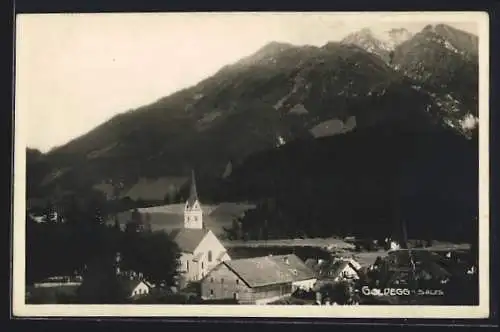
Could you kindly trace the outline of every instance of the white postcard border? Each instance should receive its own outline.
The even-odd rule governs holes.
[[[478,23],[479,49],[479,189],[479,293],[479,306],[307,306],[211,305],[25,305],[25,206],[26,142],[25,138],[27,115],[20,112],[15,113],[13,209],[12,286],[12,315],[16,317],[191,317],[267,317],[290,318],[447,318],[451,319],[470,318],[487,318],[489,314],[490,275],[489,256],[489,89],[489,15],[485,12],[390,12],[380,13],[358,12],[331,13],[345,18],[349,15],[358,15],[361,21],[364,16],[376,16],[381,20],[414,20],[446,22],[472,21]],[[30,76],[18,66],[16,70],[16,91],[21,77]],[[81,15],[164,15],[159,13],[83,14]],[[16,109],[22,108],[23,99],[16,95]],[[259,15],[272,15],[276,13],[255,13]],[[177,15],[202,15],[198,14],[174,14]],[[283,16],[290,13],[278,13]],[[64,14],[45,14],[49,15],[66,15]],[[215,15],[229,15],[219,13]]]

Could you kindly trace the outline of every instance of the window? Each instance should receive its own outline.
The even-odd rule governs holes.
[[[201,263],[201,268],[204,269],[204,262]]]
[[[208,251],[208,262],[212,262],[212,251],[210,251],[212,250]]]
[[[236,283],[238,286],[239,282],[239,279],[236,279]]]
[[[233,299],[238,300],[238,293],[236,292],[234,293],[233,294]]]
[[[214,282],[214,278],[210,278],[210,282],[213,283]]]
[[[210,289],[210,295],[213,296],[214,294],[213,289]]]
[[[189,261],[186,261],[186,270],[189,271]]]

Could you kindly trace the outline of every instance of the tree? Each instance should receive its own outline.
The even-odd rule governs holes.
[[[50,200],[49,200],[46,205],[44,209],[43,216],[44,221],[47,222],[56,222],[56,214],[55,207],[52,201]]]
[[[109,256],[105,256],[94,259],[91,263],[88,270],[83,277],[83,282],[77,292],[78,302],[84,304],[121,304],[126,302],[126,295],[124,291],[120,286],[119,281],[114,271],[112,263],[113,259]]]
[[[179,249],[175,242],[174,243],[164,231],[157,231],[149,233],[147,232],[142,233],[134,232],[126,233],[121,246],[121,251],[123,254],[123,262],[124,268],[143,273],[146,279],[158,284],[163,282],[172,285],[177,274],[178,259],[180,255]]]
[[[145,216],[144,229],[146,232],[151,233],[153,232],[151,222],[151,216],[148,212]]]
[[[114,220],[114,224],[113,226],[115,230],[119,231],[121,230],[121,226],[119,220],[117,216],[115,216]]]
[[[331,301],[341,305],[349,304],[351,302],[353,295],[353,288],[348,281],[344,281],[333,284],[327,284],[319,291],[329,297]]]

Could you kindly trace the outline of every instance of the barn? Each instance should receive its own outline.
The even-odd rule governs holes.
[[[241,304],[265,304],[290,295],[298,288],[308,289],[313,287],[316,281],[316,277],[313,271],[306,266],[296,255],[292,255],[269,256],[232,260],[223,262],[213,269],[201,282],[201,297],[206,300],[223,299],[235,299]]]

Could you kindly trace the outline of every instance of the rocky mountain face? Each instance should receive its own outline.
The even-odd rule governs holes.
[[[340,41],[344,44],[350,44],[358,46],[371,53],[376,55],[389,64],[391,62],[392,54],[396,47],[412,37],[412,34],[406,29],[402,28],[392,29],[381,31],[374,31],[369,28],[364,28],[359,31],[350,34]]]
[[[414,81],[413,88],[427,94],[442,110],[442,117],[446,124],[465,135],[470,137],[472,132],[478,128],[478,37],[443,24],[428,25],[421,31],[413,35],[404,29],[393,29],[381,34],[366,28],[347,36],[341,43],[356,45],[378,56],[389,64],[393,68]]]
[[[331,42],[321,47],[293,45],[273,42],[240,61],[226,66],[217,73],[196,85],[173,94],[141,108],[118,115],[93,130],[44,156],[44,165],[51,165],[40,183],[49,188],[59,185],[68,188],[78,188],[96,184],[111,178],[119,178],[132,183],[143,177],[184,176],[194,167],[199,177],[228,178],[230,173],[245,165],[246,160],[256,152],[285,147],[292,141],[311,141],[323,137],[335,136],[377,128],[385,128],[382,132],[393,130],[425,132],[448,128],[473,137],[474,132],[463,130],[462,122],[468,122],[473,129],[477,113],[477,49],[474,57],[474,50],[477,40],[458,30],[445,26],[433,26],[412,36],[402,28],[388,31],[385,40],[379,40],[366,29],[339,42]],[[389,53],[389,61],[381,50]]]

